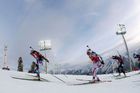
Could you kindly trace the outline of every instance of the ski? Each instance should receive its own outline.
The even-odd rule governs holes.
[[[16,77],[11,77],[14,79],[24,80],[31,81],[39,81],[46,82],[50,82],[48,80],[41,78],[42,79],[32,78],[28,78]]]
[[[41,77],[39,78],[42,80],[46,80],[44,81],[50,82],[50,81]],[[38,76],[32,75],[27,75],[32,77],[35,78],[33,77],[38,78]]]
[[[113,77],[120,77],[120,75],[113,75]]]
[[[131,76],[119,76],[115,77],[115,79],[122,79],[130,77]]]
[[[107,80],[97,81],[88,80],[88,82],[81,83],[73,84],[71,85],[82,85],[95,84],[107,82],[113,82],[111,80]],[[83,80],[82,79],[82,81],[83,81]]]
[[[81,79],[77,79],[75,80],[82,81],[90,81],[92,80]]]
[[[77,79],[75,80],[82,81],[87,81],[91,82],[93,80],[81,79]],[[110,80],[103,80],[103,82],[113,82]],[[96,82],[98,82],[97,80]],[[99,80],[99,82],[100,82],[100,81]]]

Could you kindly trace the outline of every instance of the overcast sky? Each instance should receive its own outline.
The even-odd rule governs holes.
[[[38,42],[41,40],[45,40],[49,39],[52,43],[52,50],[48,52],[48,57],[53,57],[53,63],[74,63],[85,62],[89,60],[86,54],[86,46],[87,44],[96,52],[100,54],[107,50],[112,48],[116,46],[122,42],[122,38],[116,35],[117,28],[117,24],[125,24],[126,26],[127,33],[125,36],[128,41],[129,46],[133,45],[140,41],[140,0],[0,0],[0,57],[0,61],[2,65],[3,59],[3,51],[4,45],[8,45],[8,60],[9,64],[16,64],[18,57],[22,56],[24,61],[26,65],[31,63],[33,59],[30,55],[30,51],[29,46],[31,46],[36,49],[39,50]]]

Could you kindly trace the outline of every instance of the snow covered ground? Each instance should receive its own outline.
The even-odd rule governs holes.
[[[131,76],[126,78],[120,79],[114,79],[116,78],[112,76],[114,75],[100,75],[98,76],[102,79],[100,80],[112,80],[112,82],[107,82],[95,84],[79,85],[71,85],[85,82],[87,81],[79,81],[75,79],[86,79],[88,80],[92,78],[91,76],[86,76],[62,75],[53,75],[55,76],[48,74],[41,74],[41,77],[46,79],[50,81],[51,82],[31,81],[15,79],[11,78],[11,76],[28,78],[32,78],[33,77],[29,74],[25,72],[8,71],[6,71],[0,70],[0,93],[133,93],[140,93],[140,76],[139,72],[140,71],[127,73],[127,76]],[[59,80],[62,79],[63,81]]]

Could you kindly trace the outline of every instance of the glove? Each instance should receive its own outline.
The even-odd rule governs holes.
[[[104,61],[101,61],[101,64],[104,65],[105,64]]]

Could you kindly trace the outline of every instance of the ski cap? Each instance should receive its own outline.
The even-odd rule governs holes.
[[[90,55],[92,51],[90,50],[92,49],[88,49],[87,51],[87,55]]]

